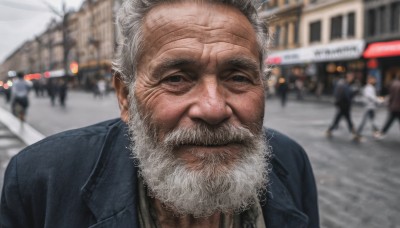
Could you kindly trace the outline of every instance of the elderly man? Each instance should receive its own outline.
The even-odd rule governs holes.
[[[300,146],[285,136],[273,131],[263,129],[264,105],[263,50],[267,40],[267,30],[257,17],[254,5],[248,0],[198,1],[126,0],[118,16],[120,39],[119,48],[114,66],[116,72],[114,81],[121,111],[121,120],[112,120],[92,126],[55,135],[27,148],[12,159],[7,170],[2,197],[0,218],[2,227],[260,227],[319,227],[316,189],[313,175],[307,156]]]

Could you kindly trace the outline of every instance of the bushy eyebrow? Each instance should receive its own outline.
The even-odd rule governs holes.
[[[260,71],[260,65],[255,61],[247,58],[241,57],[234,57],[236,58],[229,59],[222,62],[222,65],[226,67],[231,67],[239,69],[241,69],[253,72],[254,73],[259,73]]]
[[[196,61],[184,58],[173,58],[175,59],[170,59],[162,60],[162,62],[156,66],[152,73],[153,76],[158,78],[164,72],[171,69],[176,69],[181,68],[185,66],[191,66],[196,65]]]
[[[164,59],[156,66],[152,72],[152,75],[157,78],[161,77],[161,76],[165,71],[173,69],[180,69],[184,67],[198,66],[200,64],[196,60],[185,58],[175,58],[171,59]],[[260,65],[255,61],[251,59],[243,57],[235,57],[223,61],[218,65],[224,69],[228,68],[235,69],[239,69],[251,72],[258,75],[260,71]]]

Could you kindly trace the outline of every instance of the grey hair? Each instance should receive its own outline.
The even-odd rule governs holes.
[[[267,23],[258,17],[256,8],[257,0],[125,0],[117,15],[117,19],[118,45],[115,57],[113,63],[113,69],[116,75],[118,75],[125,85],[132,89],[134,88],[137,66],[143,51],[143,40],[142,23],[147,13],[153,8],[160,4],[187,1],[216,3],[231,6],[239,10],[245,15],[252,25],[256,33],[259,48],[259,52],[261,67],[261,72],[266,75],[268,70],[265,70],[264,61],[269,40]],[[266,80],[264,76],[262,80]]]

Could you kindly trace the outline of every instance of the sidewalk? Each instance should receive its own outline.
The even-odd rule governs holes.
[[[37,141],[41,140],[44,136],[31,127],[30,125],[25,123],[21,124],[19,120],[12,115],[12,114],[0,107],[0,189],[2,188],[3,182],[4,173],[7,166],[11,157],[16,154],[25,147]]]

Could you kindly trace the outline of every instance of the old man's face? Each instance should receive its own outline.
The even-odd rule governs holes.
[[[136,96],[142,112],[147,114],[152,122],[158,126],[158,140],[163,140],[170,131],[179,128],[190,128],[200,123],[212,127],[228,124],[245,127],[254,132],[259,132],[262,124],[264,105],[264,99],[262,81],[260,75],[260,65],[255,33],[247,19],[239,12],[229,8],[204,5],[203,6],[187,3],[178,6],[166,5],[155,9],[149,13],[145,21],[144,29],[146,44],[146,52],[139,64],[136,91]],[[227,145],[210,146],[185,145],[175,151],[175,155],[188,161],[188,165],[193,165],[197,162],[186,151],[190,150],[205,153],[215,153],[221,150],[230,151],[233,156],[239,152],[236,145]]]
[[[151,10],[144,19],[144,29],[145,51],[140,59],[135,87],[130,96],[129,124],[134,143],[133,150],[134,155],[139,161],[142,176],[154,196],[173,208],[177,213],[204,216],[217,210],[228,211],[243,209],[255,200],[257,194],[266,184],[266,148],[262,135],[262,125],[264,110],[264,91],[261,77],[258,47],[254,30],[247,18],[236,9],[226,6],[207,3],[192,3],[165,3]]]

